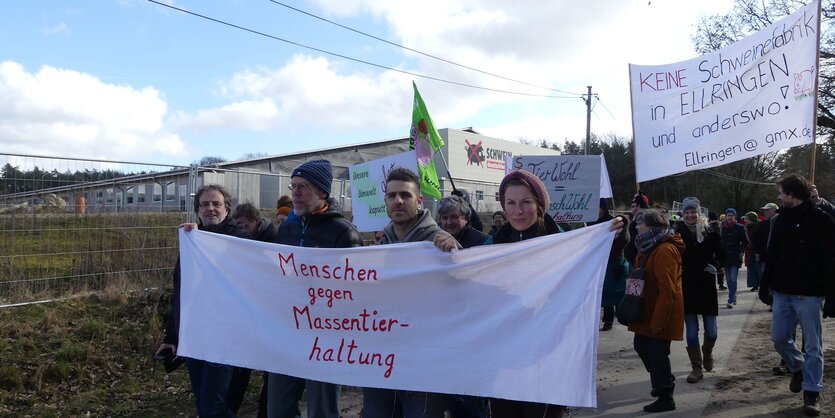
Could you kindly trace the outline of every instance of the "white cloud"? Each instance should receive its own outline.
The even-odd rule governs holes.
[[[54,35],[67,35],[71,32],[69,28],[64,21],[52,27],[42,29],[42,33],[49,36]]]
[[[179,113],[174,120],[174,125],[195,129],[218,128],[241,129],[246,128],[262,130],[268,129],[298,131],[312,129],[353,130],[375,128],[390,128],[402,125],[410,111],[409,85],[396,73],[387,71],[377,75],[365,73],[349,73],[326,58],[297,55],[286,65],[280,69],[257,68],[239,72],[220,85],[217,94],[235,101],[222,107],[201,110],[191,113]]]
[[[0,64],[0,146],[7,152],[12,153],[110,159],[134,160],[162,154],[180,156],[185,154],[185,146],[178,136],[166,130],[162,121],[168,107],[156,89],[149,87],[138,89],[128,86],[107,84],[92,76],[75,71],[44,66],[36,73],[31,73],[18,63],[6,61]]]

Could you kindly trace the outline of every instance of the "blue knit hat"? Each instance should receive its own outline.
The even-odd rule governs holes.
[[[735,209],[733,208],[727,208],[725,212],[726,215],[730,213],[731,214],[733,214],[736,218],[737,214],[737,213]]]
[[[305,179],[328,195],[331,193],[331,186],[333,178],[332,166],[329,160],[312,160],[304,163],[295,168],[290,178],[298,176]]]

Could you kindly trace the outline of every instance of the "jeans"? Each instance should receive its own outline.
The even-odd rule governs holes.
[[[269,381],[267,399],[267,410],[269,418],[294,418],[300,415],[298,402],[303,392],[307,391],[307,418],[339,418],[339,412],[338,401],[340,389],[339,385],[294,377],[276,373],[269,373]]]
[[[432,393],[373,388],[363,388],[363,418],[389,418],[393,417],[414,418],[443,418],[448,405],[448,395]]]
[[[644,336],[636,333],[634,337],[634,347],[650,376],[652,388],[662,390],[673,390],[675,377],[672,373],[669,357],[671,341]]]
[[[750,266],[748,266],[747,279],[747,283],[748,287],[753,288],[758,288],[764,271],[764,263],[758,262],[752,262]]]
[[[699,326],[698,315],[694,314],[685,314],[684,318],[686,329],[686,338],[687,346],[699,346]],[[715,341],[718,337],[717,315],[701,315],[702,317],[704,329],[705,341],[710,340]]]
[[[736,304],[737,284],[737,280],[739,269],[739,267],[734,266],[724,267],[725,274],[728,290],[728,304]]]
[[[186,363],[192,388],[196,401],[197,410],[200,417],[236,417],[237,411],[241,404],[249,381],[251,370],[237,367],[213,363],[202,360],[187,358]]]
[[[772,340],[776,350],[781,356],[791,372],[803,371],[803,377],[802,389],[808,391],[821,392],[824,367],[822,345],[822,309],[824,297],[794,295],[785,294],[774,290],[773,297]],[[798,349],[793,335],[797,324],[801,326],[805,353]]]

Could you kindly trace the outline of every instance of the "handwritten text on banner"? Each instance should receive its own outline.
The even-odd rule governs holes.
[[[603,276],[613,236],[606,224],[516,243],[477,247],[451,254],[443,253],[427,242],[346,249],[321,249],[283,246],[197,231],[179,233],[182,274],[181,299],[180,354],[189,357],[348,385],[475,395],[585,407],[595,407],[597,329]]]
[[[812,143],[815,111],[815,90],[817,76],[818,2],[811,3],[774,24],[721,50],[679,63],[653,66],[630,65],[633,123],[635,137],[636,175],[639,182],[687,171],[713,167],[794,146]]]

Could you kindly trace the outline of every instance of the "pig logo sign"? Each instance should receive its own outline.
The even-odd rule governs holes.
[[[794,91],[796,98],[800,98],[813,95],[815,86],[815,66],[813,66],[808,69],[794,74]]]

